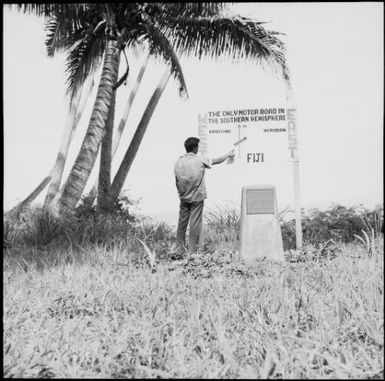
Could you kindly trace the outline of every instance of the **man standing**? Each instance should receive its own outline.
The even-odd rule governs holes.
[[[222,163],[228,158],[234,158],[234,150],[224,155],[212,160],[204,156],[198,155],[200,139],[194,137],[189,137],[184,144],[186,150],[186,154],[182,156],[176,161],[174,169],[176,185],[180,199],[180,206],[177,233],[177,246],[181,248],[185,248],[185,236],[188,224],[190,219],[189,252],[195,252],[198,247],[202,228],[202,224],[204,200],[207,196],[205,182],[205,169],[209,168],[213,165]]]

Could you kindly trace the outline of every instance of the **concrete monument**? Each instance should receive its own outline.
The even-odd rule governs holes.
[[[242,187],[241,218],[241,237],[240,254],[244,261],[249,263],[256,259],[264,257],[271,260],[278,261],[284,261],[282,238],[279,221],[275,190],[275,186],[271,185],[250,185]]]

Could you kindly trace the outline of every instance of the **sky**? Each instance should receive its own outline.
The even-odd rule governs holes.
[[[181,63],[189,94],[188,100],[179,98],[177,83],[171,78],[154,113],[124,186],[131,198],[139,201],[140,212],[146,214],[177,213],[179,203],[173,172],[174,163],[184,152],[183,142],[188,136],[198,136],[198,114],[212,110],[245,109],[295,106],[297,110],[301,206],[325,208],[334,203],[350,206],[361,203],[370,208],[383,200],[383,2],[293,3],[238,3],[231,7],[232,12],[266,22],[265,27],[285,34],[282,38],[286,45],[288,63],[292,80],[292,98],[287,105],[285,85],[267,68],[262,68],[251,62],[212,61],[207,59],[182,58]],[[65,55],[47,58],[44,43],[44,20],[5,8],[3,14],[4,169],[4,209],[8,210],[28,195],[49,172],[55,161],[68,111],[68,100],[65,96]],[[242,186],[253,184],[271,184],[276,187],[278,208],[293,206],[293,170],[291,161],[254,166],[239,160],[232,164],[220,164],[207,171],[206,180],[208,191],[207,207],[214,207],[226,204],[240,204]],[[150,60],[128,120],[121,144],[113,160],[113,174],[116,172],[149,99],[166,68],[161,62]],[[95,88],[84,112],[69,152],[64,178],[68,175],[84,138],[96,93]],[[119,88],[116,113],[118,120],[144,58],[142,52],[129,52],[130,73],[127,85]],[[227,152],[233,147],[221,143],[217,140],[211,155]],[[96,178],[99,165],[97,161],[85,190],[89,190]],[[44,202],[44,193],[35,201]],[[248,145],[254,140],[250,134]]]

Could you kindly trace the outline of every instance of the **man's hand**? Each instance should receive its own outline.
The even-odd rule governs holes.
[[[235,150],[234,149],[230,151],[227,155],[227,157],[233,159],[235,155]]]
[[[228,159],[228,158],[233,159],[234,159],[235,154],[234,153],[234,149],[229,152],[225,154],[224,155],[217,158],[212,159],[212,165],[220,164],[221,163]]]

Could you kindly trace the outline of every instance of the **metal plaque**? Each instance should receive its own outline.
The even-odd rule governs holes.
[[[275,214],[274,203],[274,189],[259,189],[257,190],[246,190],[246,214]]]

